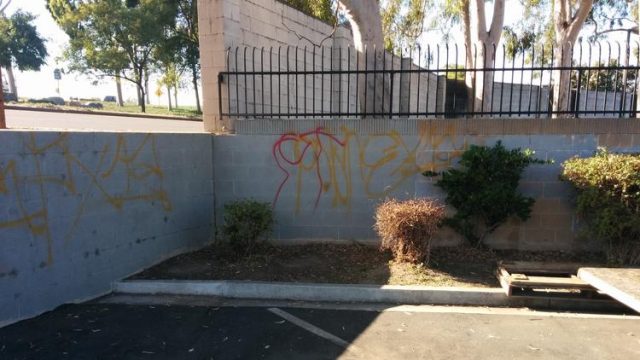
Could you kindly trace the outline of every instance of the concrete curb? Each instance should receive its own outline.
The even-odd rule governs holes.
[[[357,285],[261,282],[226,281],[156,280],[132,280],[113,283],[113,293],[156,295],[154,294],[216,296],[230,298],[327,302],[347,302],[378,303],[414,305],[419,304],[464,306],[513,307],[526,307],[565,310],[609,310],[625,308],[612,301],[592,301],[586,302],[580,299],[537,297],[508,297],[501,288],[447,288],[420,286],[376,285]]]

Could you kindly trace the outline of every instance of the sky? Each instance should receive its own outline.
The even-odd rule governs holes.
[[[58,84],[53,74],[55,68],[64,68],[64,63],[59,61],[65,47],[68,37],[56,24],[46,8],[44,0],[13,0],[5,12],[9,16],[19,9],[36,15],[35,24],[40,35],[48,40],[46,44],[49,55],[46,65],[38,72],[31,71],[21,72],[14,69],[19,96],[29,98],[39,98],[59,95],[56,92]],[[64,74],[59,84],[61,96],[66,99],[73,98],[95,98],[102,99],[106,96],[116,96],[116,83],[108,77],[94,85],[94,80],[78,74]],[[152,78],[150,84],[150,100],[152,104],[166,105],[166,90],[162,90],[165,94],[159,98],[155,95],[157,78]],[[195,106],[195,96],[190,89],[181,89],[178,98],[179,105],[186,105]],[[123,80],[123,96],[126,101],[136,103],[135,85]]]
[[[45,0],[14,0],[7,9],[7,16],[19,9],[29,12],[37,16],[35,23],[40,34],[47,39],[47,48],[49,52],[47,63],[40,72],[20,72],[15,70],[16,80],[20,97],[39,98],[57,95],[58,82],[54,80],[53,73],[54,69],[65,66],[59,60],[68,39],[65,33],[58,28],[45,6]],[[116,96],[115,82],[111,79],[106,79],[96,84],[92,80],[81,75],[71,74],[65,74],[59,83],[60,95],[66,99],[73,97],[102,99],[106,96]],[[513,25],[521,21],[523,9],[518,0],[507,0],[506,7],[505,26]],[[195,106],[195,99],[191,88],[180,89],[179,98],[179,104]],[[166,94],[160,97],[155,96],[157,79],[152,78],[150,84],[150,99],[152,104],[166,105]],[[130,83],[123,81],[124,99],[135,103],[135,87]],[[420,40],[423,44],[440,42],[440,32],[429,32],[422,35]],[[452,34],[452,41],[462,44],[462,35],[458,32]],[[492,3],[488,2],[486,10],[486,15],[489,23],[492,15]],[[623,41],[623,35],[618,33],[613,36],[613,40]]]

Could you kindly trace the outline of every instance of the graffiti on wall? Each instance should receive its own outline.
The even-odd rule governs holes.
[[[133,202],[158,203],[164,212],[172,211],[172,204],[163,186],[163,172],[158,160],[154,135],[147,134],[132,141],[132,135],[118,134],[100,149],[75,152],[70,149],[69,133],[63,133],[50,140],[42,140],[32,132],[23,138],[23,151],[16,149],[14,157],[0,164],[0,204],[11,204],[7,216],[0,217],[0,230],[11,228],[24,228],[36,238],[45,240],[47,251],[46,265],[53,262],[53,240],[63,239],[65,243],[71,240],[88,206],[104,206],[120,211]],[[52,219],[67,218],[63,235],[52,233]],[[53,202],[64,202],[72,207],[63,209]],[[64,214],[51,213],[54,208]],[[98,199],[99,205],[91,201]]]
[[[289,133],[281,135],[272,146],[272,154],[278,168],[284,175],[276,190],[274,206],[284,194],[293,194],[296,213],[306,204],[302,203],[305,194],[313,194],[312,206],[316,209],[323,197],[330,197],[332,206],[349,208],[354,190],[354,181],[357,181],[365,196],[370,199],[384,198],[401,187],[404,183],[425,171],[441,171],[451,166],[467,147],[466,138],[456,136],[455,127],[447,127],[436,135],[434,131],[426,125],[421,125],[418,129],[418,135],[413,137],[403,136],[394,129],[383,135],[359,135],[353,130],[343,125],[336,135],[321,127],[302,133]]]

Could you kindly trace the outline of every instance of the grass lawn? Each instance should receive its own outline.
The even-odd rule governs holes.
[[[26,101],[21,101],[17,103],[13,102],[7,104],[12,105],[33,107],[57,110],[78,110],[96,112],[117,112],[138,114],[142,114],[140,107],[135,104],[128,103],[121,107],[117,106],[117,104],[113,102],[92,101],[103,104],[103,109],[93,109],[81,107],[67,106],[69,105],[62,106],[40,103],[34,103]],[[165,106],[147,105],[146,110],[146,114],[151,115],[168,116],[183,117],[193,119],[201,119],[201,115],[196,111],[196,107],[183,106],[176,109],[170,110]]]
[[[170,110],[165,106],[147,105],[146,110],[146,114],[169,116],[180,116],[192,118],[201,118],[201,114],[197,113],[196,107],[184,106]],[[122,107],[117,106],[117,104],[112,102],[101,102],[104,107],[102,111],[135,113],[141,113],[140,106],[133,104],[126,104]]]

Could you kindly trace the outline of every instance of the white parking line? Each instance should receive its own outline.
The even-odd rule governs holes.
[[[346,349],[345,350],[361,357],[363,353],[362,350],[346,341],[314,325],[284,311],[278,308],[268,308],[267,310],[276,315],[303,329],[308,331],[333,343]],[[367,356],[368,360],[373,357]]]

